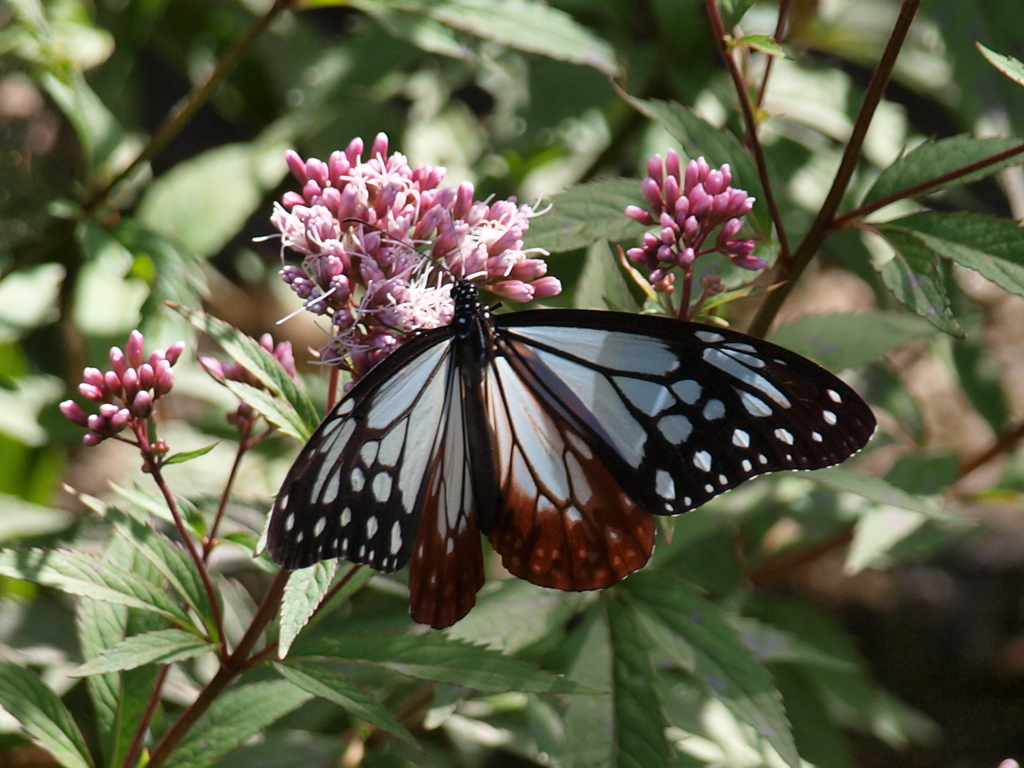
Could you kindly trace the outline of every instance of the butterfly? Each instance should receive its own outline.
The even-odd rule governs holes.
[[[816,364],[777,345],[727,329],[661,317],[592,310],[554,309],[495,314],[483,306],[473,283],[457,279],[451,290],[455,311],[450,325],[420,332],[365,375],[327,416],[295,460],[275,501],[268,530],[268,550],[282,568],[298,569],[329,558],[340,558],[391,573],[409,564],[410,609],[413,620],[442,629],[468,614],[485,579],[480,534],[487,536],[508,572],[541,586],[576,591],[606,588],[646,565],[655,544],[654,516],[684,513],[755,476],[782,470],[807,470],[839,464],[863,447],[876,429],[871,409],[848,385]]]

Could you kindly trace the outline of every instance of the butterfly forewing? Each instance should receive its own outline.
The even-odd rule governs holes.
[[[543,312],[520,313],[496,318],[501,349],[534,392],[573,425],[633,498],[650,513],[677,514],[693,508],[757,475],[783,470],[821,468],[839,463],[863,447],[875,428],[874,416],[857,394],[838,378],[810,361],[773,344],[724,329],[654,317],[568,310],[559,312],[565,327],[542,326]]]
[[[444,328],[441,333],[419,336],[377,367],[330,413],[300,453],[286,477],[276,500],[268,531],[268,548],[275,561],[287,568],[303,568],[326,558],[339,557],[389,573],[404,566],[411,556],[422,510],[421,492],[432,453],[418,444],[423,435],[438,434],[450,398],[448,390],[454,370]]]

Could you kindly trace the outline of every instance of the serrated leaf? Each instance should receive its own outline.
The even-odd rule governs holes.
[[[933,141],[927,141],[918,146],[883,170],[863,199],[865,203],[880,199],[909,188],[926,182],[1022,144],[1019,139],[979,138],[968,135],[960,135]],[[1003,169],[1024,163],[1024,152],[1017,155],[944,183],[928,187],[924,194],[931,194],[943,189],[968,184],[993,174]]]
[[[782,664],[787,663],[853,672],[855,666],[845,659],[825,652],[806,642],[795,635],[768,624],[746,617],[735,616],[729,619],[729,623],[734,627],[744,645],[753,652],[759,661],[766,664]]]
[[[669,134],[679,141],[688,155],[693,158],[703,156],[713,168],[729,163],[733,178],[732,187],[744,189],[757,200],[752,211],[761,230],[766,232],[770,221],[765,197],[755,163],[751,155],[736,137],[727,130],[713,125],[698,116],[690,109],[674,102],[638,99],[627,95],[625,99],[643,114],[661,124]]]
[[[926,212],[907,216],[884,225],[887,232],[898,229],[908,233],[937,255],[974,271],[1012,294],[1024,297],[1024,229],[1015,221],[968,213],[942,213]]]
[[[297,382],[290,377],[274,356],[253,339],[230,325],[201,312],[197,312],[177,305],[174,309],[184,316],[196,328],[205,333],[218,343],[233,360],[241,365],[259,381],[269,394],[238,382],[225,382],[229,389],[241,398],[244,392],[253,399],[252,406],[282,430],[286,429],[302,442],[306,441],[319,424],[321,420],[312,402]],[[284,402],[275,402],[275,398],[282,398]],[[250,390],[260,394],[251,394]]]
[[[39,536],[57,532],[68,527],[73,517],[68,512],[54,508],[34,504],[9,494],[0,493],[0,509],[4,510],[0,518],[0,543],[9,542],[17,538]]]
[[[319,667],[314,668],[302,666],[292,667],[275,662],[274,667],[281,676],[298,687],[314,695],[336,704],[357,717],[370,723],[416,748],[420,747],[412,734],[396,719],[394,715],[370,696],[345,678]]]
[[[312,567],[299,569],[291,573],[285,588],[281,607],[278,657],[282,659],[286,657],[292,644],[330,589],[339,563],[336,558],[318,563]]]
[[[279,430],[301,442],[306,442],[312,434],[309,424],[303,420],[296,409],[292,408],[289,402],[280,400],[267,391],[242,382],[226,380],[223,385],[243,402],[251,407]]]
[[[596,36],[563,11],[540,3],[527,0],[513,0],[495,4],[486,0],[438,0],[434,2],[415,2],[411,0],[393,0],[389,2],[360,0],[352,4],[365,10],[381,8],[404,11],[421,15],[453,29],[518,50],[597,69],[611,76],[619,74],[614,52],[610,45]]]
[[[128,514],[99,500],[79,494],[80,500],[113,525],[116,531],[135,547],[162,576],[167,579],[180,597],[203,619],[207,626],[212,628],[212,613],[205,587],[193,561],[180,545],[173,543],[165,536],[155,530],[143,516]],[[115,485],[113,489],[127,499],[145,501],[147,497],[119,487]]]
[[[292,660],[311,659],[359,662],[382,666],[413,678],[442,682],[490,692],[516,691],[565,693],[582,692],[581,686],[521,661],[484,648],[436,634],[415,636],[396,634],[373,634],[365,636],[319,639],[302,644],[293,654]]]
[[[935,327],[925,320],[902,312],[886,311],[827,314],[805,316],[781,326],[768,335],[770,340],[811,359],[836,372],[858,367],[873,361],[882,355],[913,340],[934,335]]]
[[[1024,63],[1011,56],[1002,55],[995,52],[980,43],[975,42],[975,45],[985,58],[997,69],[1013,81],[1020,85],[1024,85]]]
[[[895,545],[907,538],[921,527],[928,519],[924,514],[894,507],[882,507],[870,509],[860,516],[854,529],[853,538],[847,554],[843,570],[847,573],[853,575],[871,566],[888,554]]]
[[[181,608],[166,591],[146,580],[111,564],[100,557],[63,550],[26,549],[18,551],[0,550],[0,574],[33,582],[71,594],[140,609],[159,614],[184,627],[191,626],[191,622]]]
[[[614,242],[632,240],[639,242],[647,228],[626,216],[624,212],[628,205],[645,206],[639,179],[610,179],[578,185],[550,198],[551,210],[532,219],[527,235],[528,245],[532,248],[542,248],[554,253],[576,250],[602,240]]]
[[[788,765],[797,768],[800,762],[779,693],[766,670],[745,646],[718,607],[696,594],[686,583],[659,574],[639,573],[623,584],[636,598],[636,607],[662,623],[694,649],[694,675],[712,695],[743,721],[751,725],[759,735],[771,745]]]
[[[565,719],[565,749],[563,759],[570,768],[605,768],[612,764],[616,750],[615,734],[613,726],[614,712],[612,696],[612,654],[607,623],[603,619],[603,612],[591,611],[581,631],[586,633],[568,672],[569,677],[576,682],[604,692],[602,695],[577,695],[568,697]]]
[[[173,454],[163,461],[162,466],[167,466],[186,462],[205,455],[224,442],[219,440],[211,444],[191,451],[180,452]]]
[[[83,737],[70,713],[54,692],[32,673],[8,662],[0,661],[0,704],[17,720],[33,739],[51,754],[63,768],[92,768],[92,762]]]
[[[963,331],[953,316],[950,299],[940,269],[937,255],[912,235],[904,230],[883,225],[878,228],[879,232],[895,250],[894,257],[876,268],[886,286],[896,300],[946,333],[959,337],[963,337]]]
[[[248,684],[229,691],[218,699],[196,723],[166,761],[167,768],[204,768],[216,764],[219,758],[268,726],[312,698],[311,694],[284,680]]]
[[[149,632],[127,638],[79,667],[69,674],[73,677],[82,677],[111,672],[134,669],[147,664],[167,664],[195,657],[218,649],[217,644],[208,642],[193,632],[175,629],[168,629]]]
[[[646,768],[656,768],[670,765],[669,747],[665,734],[668,724],[654,687],[656,675],[648,650],[650,642],[647,638],[638,615],[630,603],[623,599],[606,602],[609,637],[612,653],[612,693],[616,747],[615,764],[619,766],[634,766]]]

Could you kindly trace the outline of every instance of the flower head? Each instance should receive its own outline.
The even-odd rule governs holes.
[[[742,217],[751,210],[754,200],[744,190],[731,187],[732,175],[728,164],[712,169],[703,157],[690,161],[683,171],[677,152],[669,150],[665,159],[656,154],[648,163],[648,175],[640,186],[650,209],[628,206],[625,211],[629,217],[645,225],[660,227],[657,231],[644,234],[641,246],[629,249],[626,254],[631,260],[647,267],[649,279],[657,288],[672,289],[671,269],[680,268],[685,276],[691,276],[693,261],[703,255],[715,252],[723,253],[737,266],[752,270],[765,269],[769,263],[752,255],[754,241],[737,237],[742,227]],[[710,240],[717,229],[718,235]]]
[[[184,342],[177,342],[165,350],[157,350],[144,359],[144,336],[135,329],[130,335],[124,351],[117,347],[110,348],[109,356],[111,370],[104,372],[92,367],[85,369],[79,391],[84,398],[99,403],[97,413],[89,415],[73,400],[64,401],[58,406],[67,419],[89,430],[83,439],[85,445],[92,446],[129,428],[138,437],[145,434],[147,420],[152,413],[155,401],[168,393],[174,385],[172,368],[184,349]]]
[[[504,298],[518,302],[551,296],[561,291],[560,282],[546,275],[546,263],[523,246],[523,237],[535,212],[531,206],[517,204],[514,200],[474,201],[474,188],[468,181],[455,188],[442,186],[446,170],[431,166],[411,168],[402,153],[388,154],[388,137],[379,133],[364,161],[362,139],[354,139],[344,151],[333,152],[327,162],[316,159],[303,160],[293,151],[286,152],[286,162],[303,189],[285,194],[270,219],[281,234],[283,245],[303,256],[301,265],[284,265],[280,276],[304,300],[306,310],[331,318],[331,338],[321,349],[322,360],[349,369],[356,380],[405,340],[409,333],[450,323],[452,310],[449,287],[454,278],[468,279]]]

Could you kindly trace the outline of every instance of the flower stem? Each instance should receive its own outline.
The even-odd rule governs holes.
[[[809,230],[793,255],[791,264],[781,263],[776,266],[780,273],[775,281],[781,283],[778,289],[769,293],[750,326],[749,332],[756,336],[764,336],[779,310],[800,277],[820,248],[832,226],[833,220],[859,161],[863,144],[874,114],[883,97],[898,57],[922,0],[902,0],[898,17],[884,51],[873,73],[831,188],[822,207],[813,221]]]

